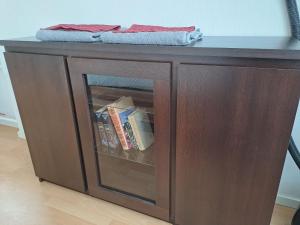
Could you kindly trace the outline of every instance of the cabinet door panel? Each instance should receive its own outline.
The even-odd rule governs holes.
[[[300,71],[293,70],[236,67],[224,66],[187,65],[179,65],[177,109],[176,182],[176,225],[268,225],[270,221],[288,144],[299,98],[300,82]]]
[[[170,165],[169,161],[170,149],[170,63],[163,63],[93,59],[69,58],[68,62],[80,132],[89,189],[89,194],[165,220],[169,220],[169,183]],[[112,108],[118,112],[113,115],[109,109],[110,105],[125,98],[133,100],[129,106],[116,106]],[[116,114],[120,121],[121,126],[117,125]],[[128,118],[135,118],[136,123],[132,123]],[[123,133],[126,138],[122,138]]]
[[[53,56],[13,53],[5,53],[5,57],[12,82],[27,140],[36,175],[41,178],[79,191],[84,191],[84,180],[81,166],[80,153],[78,142],[71,98],[64,58],[59,56]]]

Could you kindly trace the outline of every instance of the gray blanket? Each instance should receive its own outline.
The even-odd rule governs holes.
[[[65,41],[84,42],[94,42],[101,41],[101,34],[104,32],[100,32],[92,33],[94,32],[76,31],[68,31],[56,30],[52,30],[40,29],[36,34],[36,38],[43,41]]]
[[[190,32],[181,31],[175,32],[150,32],[128,33],[122,33],[106,32],[101,35],[101,40],[105,43],[118,43],[137,44],[160,45],[188,45],[201,39],[202,38],[202,34],[198,28],[196,31]]]
[[[102,32],[92,33],[94,32],[76,31],[48,30],[44,29],[40,29],[36,34],[36,38],[43,41],[56,41],[91,42],[117,43],[137,44],[158,45],[188,45],[201,39],[202,38],[202,34],[199,29],[192,32],[179,31],[175,32],[150,32],[128,33]]]

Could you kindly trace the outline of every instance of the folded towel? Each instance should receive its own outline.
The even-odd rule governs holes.
[[[54,30],[40,29],[36,34],[36,38],[42,41],[65,41],[84,42],[94,42],[101,41],[101,34],[104,32],[96,32],[76,31],[68,31],[58,30]]]
[[[137,44],[160,45],[188,45],[201,39],[202,35],[199,29],[195,29],[195,26],[185,27],[166,27],[134,24],[128,29],[120,31],[120,25],[84,25],[62,24],[54,26],[45,29],[41,29],[36,33],[36,38],[43,41],[62,41],[85,42],[91,42],[118,43]]]
[[[148,32],[129,33],[119,32],[104,32],[101,36],[101,40],[105,43],[118,43],[137,44],[160,45],[188,45],[201,39],[202,38],[202,34],[199,29],[197,29],[191,32],[185,31],[174,31]]]
[[[125,30],[121,31],[118,32],[127,33],[131,33],[144,32],[162,32],[167,31],[171,32],[182,31],[190,32],[195,31],[195,26],[183,27],[166,27],[160,26],[146,25],[142,25],[134,24],[129,28]],[[119,31],[115,31],[117,32]]]
[[[80,25],[72,24],[60,24],[46,28],[48,30],[56,30],[75,31],[79,31],[98,32],[102,32],[116,30],[120,29],[121,26],[119,25],[105,25],[87,24],[78,24]]]

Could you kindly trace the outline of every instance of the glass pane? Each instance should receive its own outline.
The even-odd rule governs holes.
[[[154,131],[153,94],[153,80],[131,78],[123,77],[100,75],[87,74],[86,79],[87,89],[91,113],[93,121],[95,145],[95,154],[98,165],[99,181],[99,185],[121,192],[153,202],[155,202],[156,190],[155,178],[154,143]]]

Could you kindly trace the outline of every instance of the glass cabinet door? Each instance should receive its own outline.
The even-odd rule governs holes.
[[[111,60],[83,59],[68,59],[75,105],[87,177],[89,194],[164,219],[168,219],[169,213],[169,184],[170,164],[169,160],[170,152],[170,65],[166,63],[157,63]]]
[[[118,191],[150,201],[155,202],[156,189],[155,180],[155,164],[154,155],[155,151],[154,144],[154,133],[155,129],[153,105],[153,80],[145,79],[126,78],[122,77],[101,75],[87,74],[85,78],[89,107],[93,125],[94,133],[95,147],[100,185]]]

